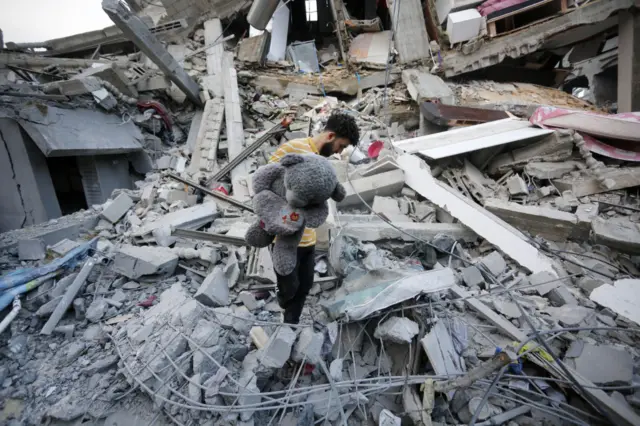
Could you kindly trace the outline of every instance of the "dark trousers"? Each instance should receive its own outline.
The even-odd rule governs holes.
[[[284,310],[284,323],[297,324],[300,318],[306,298],[314,282],[315,254],[315,245],[308,247],[298,247],[297,252],[297,261],[295,269],[291,274],[285,276],[279,275],[276,271],[278,292],[278,303]]]

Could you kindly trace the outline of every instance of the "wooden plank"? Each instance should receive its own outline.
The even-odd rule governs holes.
[[[454,121],[458,121],[478,123],[482,123],[500,120],[509,118],[509,115],[504,111],[448,105],[430,102],[424,102],[421,106],[421,112],[424,117],[435,124],[442,126],[452,126]]]

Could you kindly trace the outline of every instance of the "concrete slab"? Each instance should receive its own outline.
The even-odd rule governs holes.
[[[361,205],[361,196],[366,202],[370,203],[376,195],[385,196],[390,196],[399,193],[404,185],[404,173],[400,170],[397,170],[351,181],[351,183],[345,183],[346,195],[345,199],[337,205],[340,208]]]
[[[592,221],[592,230],[594,237],[595,244],[602,244],[625,253],[634,254],[640,254],[640,224],[634,223],[624,217],[622,218],[615,218],[606,220],[599,218]]]
[[[293,349],[292,355],[292,359],[297,362],[301,362],[304,361],[313,364],[317,364],[322,362],[322,349],[324,341],[324,333],[318,332],[314,332],[313,328],[309,327],[304,327],[300,333],[297,341]]]
[[[132,199],[125,193],[122,193],[112,201],[102,212],[101,217],[107,220],[112,223],[116,223],[133,207],[134,203]]]
[[[205,305],[213,307],[221,307],[229,305],[229,281],[224,272],[224,268],[217,266],[205,279],[195,294],[194,298]]]
[[[567,352],[576,356],[569,357],[568,354],[564,360],[583,376],[597,385],[602,386],[611,386],[618,385],[623,386],[631,384],[633,377],[633,357],[631,353],[621,348],[608,345],[595,345],[578,340],[573,342]]]
[[[640,293],[638,289],[640,285],[640,280],[634,279],[624,279],[615,281],[613,285],[608,284],[604,284],[594,289],[588,298],[599,305],[610,309],[619,315],[634,322],[640,326]]]
[[[455,105],[456,102],[454,93],[449,86],[439,77],[430,73],[426,70],[414,69],[402,70],[402,80],[405,84],[413,100],[420,103],[427,101],[437,101],[447,105]]]
[[[263,350],[262,365],[268,368],[282,368],[289,358],[291,354],[292,347],[296,339],[296,334],[290,327],[282,325],[278,328],[275,333],[271,336],[267,345]]]
[[[340,219],[338,223],[343,224],[342,235],[353,237],[366,242],[373,242],[387,240],[415,241],[414,237],[430,241],[439,234],[445,234],[450,236],[457,240],[463,240],[466,242],[474,242],[478,238],[476,233],[463,225],[459,224],[437,223],[395,222],[394,225],[407,233],[400,231],[379,220],[375,220],[363,223],[344,221],[340,215]]]
[[[209,202],[184,209],[169,213],[160,217],[156,221],[146,222],[138,229],[131,233],[133,237],[143,237],[148,235],[157,229],[173,229],[177,228],[194,229],[202,226],[214,220],[218,214],[216,202]]]
[[[400,344],[410,344],[414,336],[418,334],[419,330],[418,324],[405,317],[393,317],[378,325],[374,333],[375,338]]]
[[[18,256],[20,260],[29,260],[27,261],[36,260],[43,260],[46,256],[46,247],[44,242],[40,239],[23,239],[18,242]]]
[[[392,27],[395,32],[394,42],[401,63],[407,63],[430,58],[429,42],[429,38],[427,34],[421,0],[403,0],[401,5],[399,0],[386,0],[392,23]]]
[[[571,213],[562,212],[555,209],[535,206],[527,206],[495,199],[488,199],[485,203],[485,208],[508,223],[521,230],[528,232],[534,236],[539,235],[552,241],[565,241],[572,236],[582,236],[578,229],[579,225],[577,216]]]
[[[126,76],[123,70],[115,63],[110,64],[101,64],[97,66],[93,66],[77,75],[72,77],[72,79],[82,79],[88,77],[97,77],[105,81],[110,83],[114,86],[121,92],[126,95],[132,97],[137,98],[138,96],[137,90],[132,86],[130,81]]]
[[[114,259],[113,269],[117,272],[131,279],[140,279],[148,275],[164,277],[172,275],[178,263],[178,256],[169,249],[162,247],[142,246],[122,245],[117,250]]]
[[[561,163],[539,162],[528,163],[524,168],[525,173],[532,177],[539,179],[559,179],[571,172],[578,169],[579,163],[574,161],[566,161]]]

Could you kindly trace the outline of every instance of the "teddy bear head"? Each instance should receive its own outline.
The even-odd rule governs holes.
[[[334,168],[326,158],[313,154],[288,154],[281,159],[280,164],[285,168],[284,181],[287,202],[293,207],[300,208],[324,203],[330,198],[338,202],[342,201],[346,195],[345,189],[339,182]]]

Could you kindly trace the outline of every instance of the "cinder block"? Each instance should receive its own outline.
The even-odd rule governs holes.
[[[229,305],[229,293],[228,280],[222,267],[216,267],[205,279],[193,297],[204,305],[215,307],[225,306]]]
[[[484,21],[479,12],[475,9],[469,9],[449,14],[447,20],[447,31],[451,44],[467,41],[472,39],[480,34]]]
[[[97,77],[115,86],[119,91],[128,96],[137,97],[138,93],[134,88],[130,86],[130,82],[122,70],[118,67],[116,63],[112,63],[90,68],[79,74],[73,77],[73,79],[81,79],[87,77]]]
[[[124,193],[122,193],[104,209],[101,215],[102,217],[112,223],[115,223],[119,220],[133,207],[134,203],[132,199]]]
[[[362,202],[360,196],[365,202],[370,203],[376,195],[381,196],[391,196],[399,193],[404,185],[405,179],[403,170],[396,170],[351,181],[351,184],[347,183],[344,185],[346,190],[346,196],[344,200],[337,205],[340,208],[360,205]]]
[[[141,246],[123,245],[118,250],[114,258],[113,270],[131,279],[138,279],[144,276],[150,275],[159,276],[169,276],[173,274],[180,258],[169,249],[163,247]]]
[[[20,260],[41,260],[45,258],[46,254],[46,247],[43,241],[39,239],[26,239],[18,241],[18,254]]]
[[[278,330],[272,335],[264,351],[262,361],[262,365],[268,368],[282,368],[289,358],[291,354],[291,350],[296,338],[296,334],[289,326],[280,326]]]

